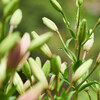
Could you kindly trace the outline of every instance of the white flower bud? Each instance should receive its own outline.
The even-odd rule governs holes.
[[[92,47],[94,43],[94,33],[91,34],[93,35],[91,35],[89,40],[85,43],[83,47],[84,51],[87,51],[88,52]],[[92,31],[91,29],[90,32]]]

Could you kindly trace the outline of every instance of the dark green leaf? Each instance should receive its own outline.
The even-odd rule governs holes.
[[[79,67],[82,63],[82,60],[79,60],[76,62],[75,63],[72,67],[73,72],[75,72]]]
[[[72,40],[74,38],[71,38],[67,40],[66,43],[66,47],[69,48],[69,44]]]
[[[66,99],[67,100],[71,100],[72,95],[76,92],[75,91],[71,91],[71,92],[67,94]]]
[[[94,84],[96,84],[100,85],[100,83],[96,81],[92,81],[94,82],[90,82],[86,84],[84,84],[79,88],[78,92],[79,92],[85,89],[85,88]]]

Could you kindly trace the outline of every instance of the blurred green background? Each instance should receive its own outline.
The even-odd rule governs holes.
[[[26,32],[32,33],[30,32],[35,31],[39,34],[42,34],[48,31],[51,31],[43,24],[42,19],[43,17],[47,17],[51,19],[51,20],[55,22],[59,29],[64,40],[65,41],[69,38],[71,37],[68,30],[66,28],[63,22],[62,17],[51,5],[49,1],[50,0],[20,0],[19,7],[22,10],[23,14],[23,18],[21,24],[16,28],[23,34]],[[84,3],[81,9],[81,19],[84,18],[88,19],[87,20],[87,29],[89,29],[93,28],[97,21],[100,16],[100,0],[84,0]],[[77,9],[75,5],[75,0],[58,0],[62,7],[70,23],[73,30],[75,30],[76,20],[76,13]],[[55,32],[51,40],[49,40],[48,44],[52,52],[61,56],[62,60],[62,61],[66,61],[70,62],[63,51],[58,48],[60,48],[62,47],[61,43],[56,33],[55,35]],[[86,58],[88,58],[90,57],[94,59],[94,63],[95,61],[97,56],[100,51],[100,26],[97,28],[95,32],[95,40],[94,45],[88,54]],[[38,50],[36,50],[36,51],[32,53],[33,57],[39,56],[42,60],[43,61],[45,61],[46,57]],[[99,80],[99,73],[100,68],[99,68],[92,74],[91,79],[94,80]],[[79,100],[88,100],[88,98],[87,94],[83,92],[79,97]],[[2,9],[2,5],[0,1],[0,19],[1,21]],[[74,45],[74,41],[72,41],[70,45],[70,48],[73,50]],[[92,91],[91,95],[95,98],[92,100],[96,100],[95,97],[97,95],[92,95],[93,93]],[[84,95],[85,98],[82,98],[83,94]]]

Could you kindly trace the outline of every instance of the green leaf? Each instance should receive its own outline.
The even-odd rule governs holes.
[[[71,100],[72,95],[76,92],[75,91],[71,91],[71,92],[67,94],[66,99],[67,100]]]
[[[79,67],[82,63],[82,60],[79,60],[76,62],[75,63],[72,67],[73,72],[75,72]]]
[[[85,89],[85,88],[94,84],[96,84],[100,85],[100,83],[96,81],[92,81],[94,82],[90,82],[86,84],[83,84],[78,90],[78,92],[80,92]]]
[[[14,86],[10,88],[7,94],[8,96],[12,96],[16,91],[16,86]]]
[[[81,45],[84,41],[86,38],[86,30],[87,32],[86,27],[86,21],[87,23],[86,19],[83,19],[80,24],[79,26],[78,37],[79,45]]]
[[[74,39],[76,39],[76,35],[74,31],[70,28],[67,29],[70,31],[71,35]]]
[[[50,61],[48,59],[43,66],[43,68],[42,69],[46,77],[50,76],[49,75],[51,66],[50,65]]]
[[[57,90],[58,91],[60,91],[62,84],[63,86],[64,81],[62,79],[58,85]]]
[[[23,66],[22,69],[23,72],[28,79],[31,79],[31,70],[28,62],[26,61]]]
[[[69,48],[69,45],[73,38],[71,38],[67,40],[66,43],[66,47]]]
[[[68,78],[68,74],[69,70],[70,67],[67,67],[64,72],[64,78],[67,79]]]

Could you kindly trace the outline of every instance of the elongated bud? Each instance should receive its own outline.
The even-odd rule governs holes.
[[[53,31],[57,32],[58,30],[58,29],[55,23],[49,19],[45,17],[43,18],[42,19],[44,24]]]
[[[78,34],[79,45],[80,44],[85,40],[86,36],[86,19],[83,19],[80,24]]]
[[[20,33],[16,32],[11,35],[6,37],[0,44],[0,54],[4,54],[5,53],[14,47],[19,38],[19,34]]]
[[[18,94],[23,94],[24,92],[24,87],[23,82],[21,78],[17,72],[16,71],[13,81],[14,86],[15,84],[17,91],[20,93]]]
[[[51,66],[52,72],[56,75],[58,75],[59,71],[60,73],[61,64],[61,60],[60,56],[53,55],[51,61]]]
[[[98,64],[100,64],[100,52],[96,60],[97,65]]]
[[[13,0],[10,2],[9,3],[6,7],[5,5],[4,13],[4,17],[8,17],[6,16],[11,15],[16,8],[16,7],[18,4],[19,0]]]
[[[40,69],[42,65],[41,60],[39,57],[36,57],[36,63],[39,65]]]
[[[42,35],[40,35],[40,39],[36,39],[32,40],[32,41],[30,45],[29,50],[32,51],[37,48],[41,46],[46,42],[52,37],[52,33],[50,32],[48,32]]]
[[[98,20],[98,24],[100,24],[100,17]]]
[[[23,66],[22,69],[23,72],[28,79],[31,79],[31,70],[28,62],[26,61]]]
[[[50,49],[47,44],[44,44],[44,45],[40,47],[40,49],[43,53],[45,55],[50,58],[52,57],[52,54]],[[34,31],[31,33],[33,38],[38,39],[36,38],[40,39],[39,35]]]
[[[0,62],[0,88],[1,88],[4,80],[6,76],[6,66],[7,68],[6,63],[6,59],[2,59]]]
[[[50,0],[50,2],[52,5],[57,11],[62,13],[62,8],[58,2],[56,1],[58,0]]]
[[[17,9],[12,16],[10,21],[10,25],[15,26],[15,27],[19,25],[22,19],[22,11],[19,9]]]
[[[38,83],[33,87],[31,88],[23,94],[24,95],[19,96],[17,100],[40,100],[38,99],[44,89],[44,84],[40,82]]]
[[[64,72],[67,67],[65,62],[61,64],[61,71],[64,75]]]
[[[94,33],[91,34],[93,35],[91,35],[89,40],[84,44],[83,49],[83,50],[88,52],[92,47],[94,43]],[[90,30],[90,34],[91,32],[93,30]]]
[[[50,72],[50,67],[51,67],[50,65],[50,61],[48,59],[43,66],[43,68],[42,69],[46,77],[48,77]]]
[[[8,5],[11,0],[1,0],[4,6]]]
[[[53,74],[50,80],[49,87],[50,90],[54,90],[56,86],[56,76],[54,75]]]
[[[76,0],[76,6],[79,7],[83,4],[83,0]]]
[[[90,59],[85,62],[78,68],[73,76],[72,81],[74,81],[74,82],[78,80],[78,79],[82,77],[83,74],[87,72],[87,71],[91,66],[93,61],[94,60]]]
[[[48,87],[48,83],[46,78],[42,70],[39,66],[34,59],[30,58],[29,59],[29,64],[31,68],[32,72],[34,76],[37,80],[37,81],[44,82],[45,86],[46,89]]]

